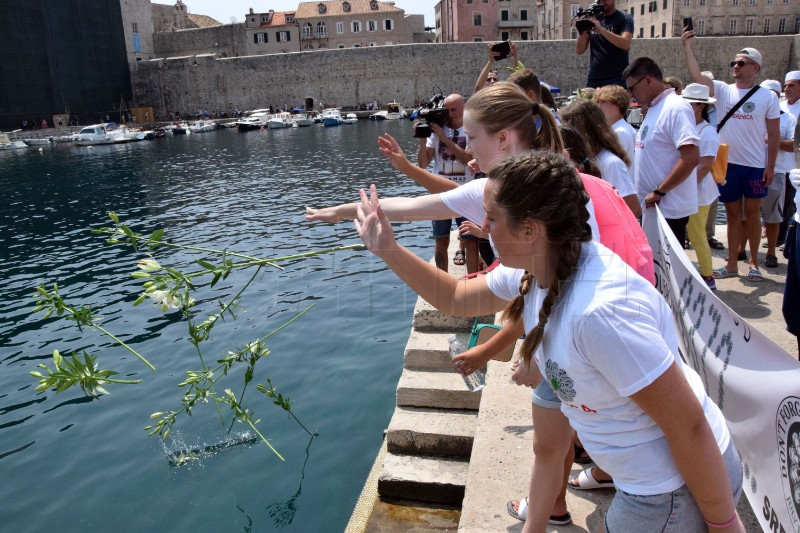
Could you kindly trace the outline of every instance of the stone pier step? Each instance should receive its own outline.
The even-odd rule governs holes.
[[[421,332],[412,330],[404,352],[404,367],[417,370],[429,370],[452,371],[454,367],[449,356],[449,344],[448,339],[452,332]],[[469,332],[460,332],[455,335],[465,347],[469,341]]]
[[[471,329],[475,319],[474,317],[456,317],[442,313],[422,298],[418,298],[413,315],[412,326],[415,331],[446,331],[451,332],[468,331]],[[479,323],[494,323],[494,315],[488,315],[479,318]]]
[[[453,370],[443,371],[432,371],[409,369],[404,369],[399,381],[397,389],[397,407],[422,407],[444,409],[478,410],[482,392],[469,392],[461,376]]]
[[[471,454],[478,416],[477,411],[457,410],[442,410],[408,407],[397,407],[387,430],[387,448],[390,453],[420,455],[443,457],[460,457],[468,460]]]
[[[463,499],[469,463],[465,460],[450,458],[435,458],[423,456],[403,455],[387,453],[383,464],[383,468],[378,480],[378,492],[381,498],[392,500],[406,500],[460,506]]]

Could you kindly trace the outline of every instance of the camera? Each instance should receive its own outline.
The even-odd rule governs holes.
[[[413,138],[429,138],[432,132],[431,128],[431,124],[437,124],[441,127],[444,128],[449,120],[449,111],[444,106],[445,97],[441,94],[435,94],[431,99],[417,110],[416,115],[420,122],[415,126]]]
[[[500,41],[502,42],[495,43],[491,45],[491,51],[500,54],[494,60],[498,61],[502,60],[508,57],[511,53],[511,47],[509,41]]]
[[[579,8],[576,13],[575,17],[572,19],[577,19],[575,23],[576,28],[580,34],[591,31],[594,27],[594,24],[588,19],[593,18],[599,21],[602,21],[604,17],[604,6],[595,1],[586,8]]]

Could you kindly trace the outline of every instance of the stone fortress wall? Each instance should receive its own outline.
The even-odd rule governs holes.
[[[326,106],[347,106],[377,100],[383,104],[395,100],[410,108],[415,102],[426,101],[437,91],[470,95],[478,74],[485,64],[487,43],[445,43],[441,44],[419,44],[343,49],[258,56],[218,58],[210,54],[139,62],[132,74],[134,100],[137,106],[153,106],[157,118],[165,118],[170,111],[192,112],[207,108],[210,112],[255,109],[273,105],[277,107],[301,105],[309,97],[318,109],[321,102]],[[794,36],[748,36],[699,38],[693,46],[702,70],[711,70],[717,79],[732,82],[729,63],[741,47],[752,46],[762,51],[764,62],[759,79],[774,78],[782,81],[785,72],[799,68],[798,47],[800,35]],[[577,57],[573,40],[519,42],[520,58],[525,65],[536,70],[542,80],[561,89],[563,95],[584,85],[588,66],[588,53]],[[657,61],[666,75],[676,75],[689,82],[680,38],[663,39],[634,39],[630,57],[650,56]],[[509,59],[497,64],[501,79],[508,77]]]

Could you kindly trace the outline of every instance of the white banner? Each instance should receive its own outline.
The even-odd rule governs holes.
[[[742,459],[745,480],[743,489],[764,531],[800,533],[800,363],[763,334],[756,330],[715,296],[702,279],[657,209],[646,209],[643,226],[653,250],[657,287],[672,307],[678,329],[683,360],[699,373],[711,398],[721,409]]]

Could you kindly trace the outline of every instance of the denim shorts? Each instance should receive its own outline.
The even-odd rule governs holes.
[[[561,401],[555,393],[555,392],[546,379],[543,379],[539,385],[535,388],[533,390],[531,394],[531,401],[539,407],[555,409],[560,409],[561,405]]]
[[[453,219],[446,219],[442,220],[432,220],[432,236],[436,239],[446,237],[448,238],[452,229]],[[456,227],[460,226],[461,223],[467,220],[465,217],[459,217],[455,219]]]
[[[752,199],[763,198],[767,195],[767,188],[763,183],[763,177],[764,169],[740,165],[729,163],[726,175],[726,181],[724,185],[719,184],[718,187],[720,193],[719,202],[728,203],[736,201],[743,197]]]
[[[708,530],[703,516],[687,486],[685,485],[670,493],[647,496],[637,496],[618,490],[612,501],[605,518],[605,528],[607,533],[639,533],[644,531],[675,532],[704,532]],[[730,483],[730,489],[734,499],[737,503],[742,490],[743,470],[739,456],[732,441],[722,455]]]

